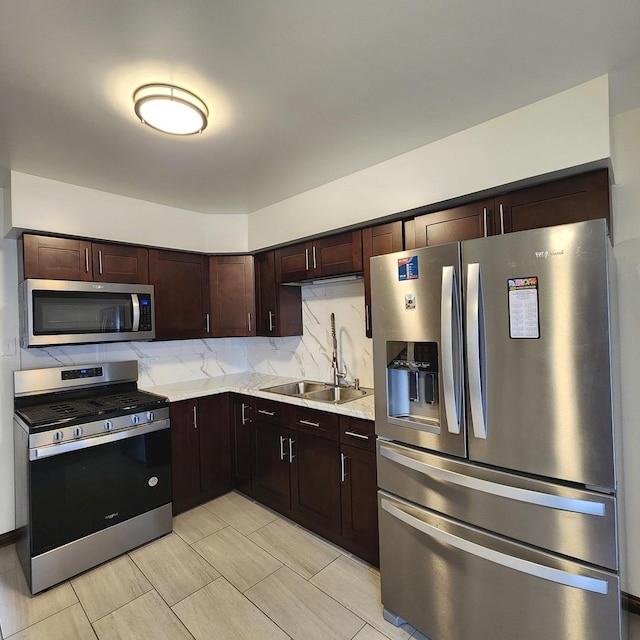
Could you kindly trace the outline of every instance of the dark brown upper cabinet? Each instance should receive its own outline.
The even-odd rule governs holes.
[[[493,199],[487,199],[462,206],[437,212],[421,215],[405,223],[405,248],[410,249],[484,237],[493,234],[493,211],[494,203]]]
[[[256,285],[256,297],[257,335],[271,337],[295,336],[303,334],[301,288],[293,285],[280,285],[276,283],[275,262],[275,251],[268,251],[255,255]]]
[[[210,337],[243,337],[256,335],[256,325],[254,277],[254,257],[249,255],[239,256],[210,256],[209,262],[210,302],[211,306],[210,321]]]
[[[371,283],[370,258],[375,256],[389,254],[403,249],[403,229],[401,221],[397,221],[363,229],[362,233],[363,245],[364,296],[365,306],[365,328],[367,337],[372,337],[371,311]]]
[[[450,209],[422,215],[405,222],[405,248],[410,249],[494,235],[602,218],[606,219],[610,227],[610,196],[608,172],[606,168],[513,191],[492,198]]]
[[[362,243],[362,230],[357,230],[333,235],[275,250],[276,280],[278,284],[332,276],[338,276],[362,272],[363,268]]]
[[[97,243],[84,240],[27,234],[23,234],[20,245],[22,257],[20,261],[20,279],[33,278],[122,283],[145,284],[149,283],[148,250],[142,247],[104,243]]]
[[[155,286],[156,340],[163,340],[210,337],[209,272],[209,257],[204,255],[163,250],[149,249],[149,280]]]
[[[602,218],[606,219],[611,234],[610,215],[610,194],[608,173],[607,168],[546,183],[510,192],[495,198],[496,221],[494,233],[506,233]]]

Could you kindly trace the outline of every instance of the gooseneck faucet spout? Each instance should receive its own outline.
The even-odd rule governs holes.
[[[337,341],[335,325],[335,314],[331,312],[330,319],[330,324],[332,343],[332,359],[333,381],[333,385],[337,387],[340,385],[340,380],[346,378],[347,373],[346,366],[344,371],[339,371],[338,354]]]

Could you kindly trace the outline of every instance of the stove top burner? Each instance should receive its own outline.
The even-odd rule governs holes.
[[[83,398],[59,398],[54,401],[16,409],[16,412],[31,429],[56,426],[73,422],[78,423],[95,419],[101,417],[108,417],[147,410],[168,404],[164,397],[142,391],[135,390],[129,392]]]

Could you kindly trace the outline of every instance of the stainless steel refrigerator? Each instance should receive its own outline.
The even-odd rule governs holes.
[[[614,276],[605,221],[598,220],[401,252],[371,259],[371,266],[382,599],[386,619],[399,625],[404,619],[432,640],[617,640],[623,636],[620,594],[612,330],[611,280]]]

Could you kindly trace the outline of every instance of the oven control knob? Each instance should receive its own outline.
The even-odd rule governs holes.
[[[82,427],[75,427],[73,431],[73,434],[74,438],[79,438],[83,435],[83,431]]]
[[[113,427],[113,423],[110,421],[106,421],[104,424],[104,430],[107,431],[111,431]]]
[[[140,417],[137,415],[132,415],[131,419],[133,424],[137,425],[140,421]]]
[[[149,411],[147,414],[147,418],[149,422],[153,422],[155,420],[155,416],[153,411]]]
[[[57,431],[53,433],[53,441],[54,443],[61,442],[64,438],[64,432],[62,431]]]

